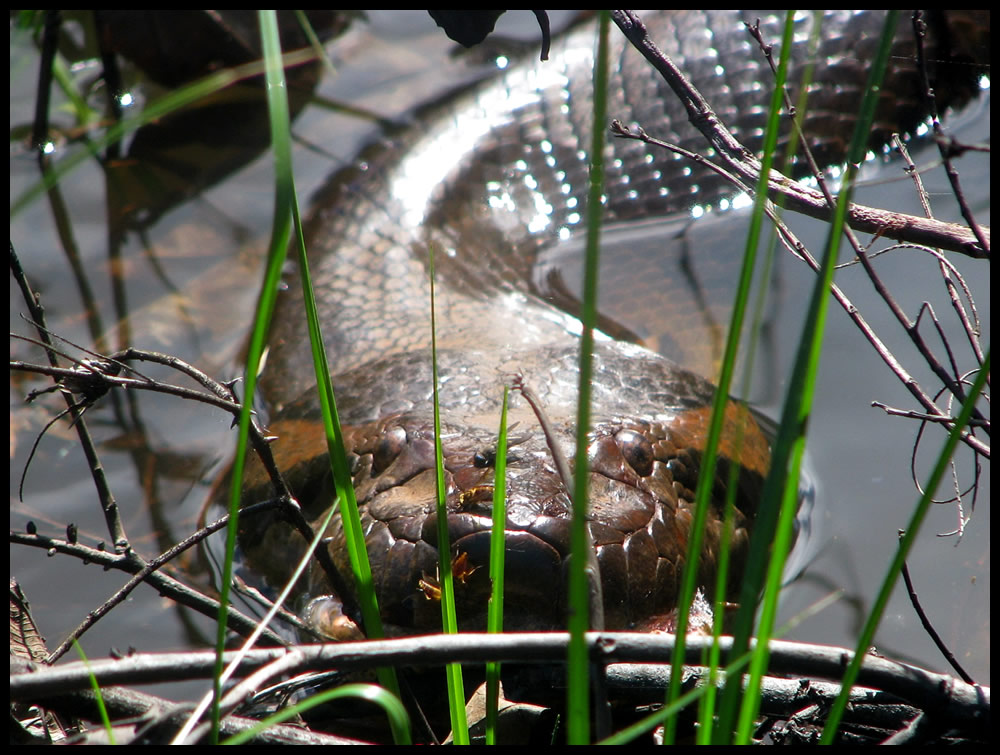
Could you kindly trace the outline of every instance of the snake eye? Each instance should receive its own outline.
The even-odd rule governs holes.
[[[625,460],[639,476],[646,476],[652,473],[655,457],[651,443],[641,434],[632,430],[622,430],[615,435],[615,439]]]
[[[372,474],[376,477],[391,464],[405,447],[407,440],[406,432],[403,427],[395,426],[385,430],[377,442],[373,453]]]

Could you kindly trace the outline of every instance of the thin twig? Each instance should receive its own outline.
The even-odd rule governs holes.
[[[920,603],[911,579],[905,560],[902,569],[902,574],[910,601],[922,624],[928,635],[957,674],[968,684],[975,684],[974,680],[965,670],[945,644],[930,622]],[[904,533],[900,532],[900,537]]]
[[[145,567],[145,563],[132,553],[119,555],[97,548],[31,533],[13,532],[9,533],[9,542],[48,550],[51,555],[61,553],[75,557],[85,562],[92,562],[135,575]],[[160,572],[152,572],[144,579],[164,596],[189,607],[213,619],[218,616],[218,602],[194,590],[180,582]],[[258,622],[231,607],[226,626],[243,636],[256,630]],[[285,641],[269,632],[268,638],[279,644]]]
[[[568,498],[572,501],[573,481],[573,473],[563,448],[545,411],[537,394],[532,388],[525,383],[523,375],[518,373],[513,376],[513,388],[522,394],[532,409],[544,433],[549,450]]]
[[[977,360],[981,365],[984,357],[979,337],[980,329],[978,313],[973,299],[964,280],[952,264],[946,262],[944,255],[938,253],[942,274],[951,302]],[[906,147],[898,135],[893,134],[893,144],[905,162],[904,172],[911,176],[915,186],[915,191],[927,218],[932,216],[929,196],[923,184],[920,174],[912,160]],[[971,320],[956,291],[952,275],[958,278],[972,311]]]
[[[883,360],[925,408],[946,423],[954,419],[935,405],[934,400],[926,394],[916,381],[895,357],[857,308],[835,282],[831,287],[831,293],[840,305]],[[640,127],[635,133],[617,121],[612,121],[611,132],[618,137],[639,140],[674,152],[708,167],[732,183],[735,188],[742,191],[749,191],[741,180],[706,158],[650,136]],[[819,268],[819,263],[787,227],[774,210],[773,204],[767,203],[765,210],[779,232],[779,237],[795,256],[803,260],[816,272]],[[964,432],[962,440],[979,453],[989,456],[989,448],[969,432]]]
[[[11,361],[10,370],[34,372],[60,378],[59,384],[69,391],[80,385],[82,375],[86,376],[86,391],[88,395],[101,395],[112,387],[141,389],[199,401],[223,409],[238,418],[241,405],[235,393],[234,384],[223,385],[188,363],[174,356],[129,347],[106,357],[96,354],[97,360],[78,361],[78,367],[73,369]],[[313,538],[312,529],[294,499],[271,453],[269,438],[264,435],[257,423],[252,421],[250,431],[250,439],[273,485],[275,495],[283,504],[283,514],[307,542]],[[125,363],[131,361],[144,361],[163,365],[187,375],[208,389],[208,393],[162,382],[143,376],[139,379],[121,376],[103,368],[104,365],[122,366],[130,370]],[[335,587],[345,588],[329,553],[322,547],[315,556]]]
[[[945,424],[950,422],[953,418],[929,414],[913,410],[908,410],[896,408],[879,401],[872,401],[871,406],[875,408],[880,408],[887,414],[893,416],[897,416],[929,422],[933,422],[941,424]],[[970,425],[979,426],[985,426],[986,422],[979,420],[970,420]]]
[[[569,637],[568,633],[523,633],[498,635],[477,634],[439,635],[353,643],[297,646],[294,652],[302,660],[287,671],[364,670],[380,665],[437,666],[447,662],[480,663],[490,660],[507,662],[546,663],[563,661]],[[216,659],[211,651],[139,655],[116,660],[97,660],[36,669],[31,673],[11,673],[10,692],[11,700],[40,700],[59,693],[89,687],[91,672],[101,686],[211,677]],[[876,656],[865,656],[858,684],[888,692],[954,725],[983,728],[989,725],[990,689]],[[604,663],[670,663],[676,637],[664,634],[591,632],[586,635],[590,656]],[[851,654],[847,649],[772,640],[770,672],[838,680]],[[239,673],[247,675],[290,653],[281,648],[250,650]],[[712,637],[689,637],[686,641],[686,661],[696,666],[712,641]],[[720,638],[723,651],[728,652],[732,638]],[[226,662],[235,654],[227,652]]]
[[[144,692],[116,687],[103,687],[101,691],[101,698],[108,714],[116,723],[116,727],[131,725],[136,729],[135,742],[163,741],[164,732],[176,731],[187,720],[191,705],[176,703]],[[253,740],[253,744],[367,744],[356,740],[307,730],[293,724],[277,724],[262,732]],[[96,695],[89,688],[79,691],[72,691],[45,699],[47,707],[73,717],[96,721],[100,720]],[[220,735],[231,736],[259,724],[259,720],[231,715],[220,723]],[[104,731],[96,726],[82,741],[75,739],[71,743],[90,743]],[[12,673],[23,671],[20,666],[11,668]]]
[[[893,134],[891,139],[893,146],[899,153],[904,162],[904,173],[910,177],[914,184],[915,193],[924,212],[925,217],[933,217],[933,213],[931,209],[929,195],[923,183],[920,173],[911,158],[908,149],[898,134]]]
[[[87,425],[82,418],[82,412],[76,406],[72,396],[66,394],[64,397],[71,414],[98,493],[101,507],[111,537],[117,552],[122,553],[127,552],[130,547],[113,493],[108,482]],[[53,368],[59,368],[45,324],[44,311],[39,296],[33,292],[11,242],[10,247],[10,269],[21,291],[22,297],[28,307],[33,322],[37,324],[39,337],[46,346],[46,353]]]
[[[977,222],[966,200],[960,185],[960,180],[952,160],[952,156],[960,153],[960,149],[950,138],[945,135],[939,119],[933,90],[930,83],[924,47],[924,38],[926,34],[926,26],[923,20],[923,11],[917,10],[912,13],[918,71],[921,77],[922,87],[921,93],[924,98],[927,112],[931,113],[932,128],[953,193],[962,215],[984,252],[986,257],[990,257],[990,240],[987,232]]]
[[[845,237],[855,251],[856,256],[879,295],[887,305],[930,368],[961,402],[965,400],[964,390],[961,385],[943,366],[926,343],[915,322],[911,321],[871,264],[867,249],[860,242],[849,225],[843,229]],[[787,90],[782,90],[786,108],[790,114],[790,119],[799,136],[799,142],[810,168],[831,211],[836,207],[836,201],[814,156],[802,131]],[[765,41],[758,27],[748,26],[751,34],[758,43],[762,51],[774,71],[774,66],[770,51],[770,46]],[[974,417],[983,418],[981,412],[976,411]],[[926,69],[923,73],[926,81]]]
[[[151,379],[144,376],[140,379],[111,374],[101,368],[101,364],[89,360],[78,363],[86,370],[88,380],[88,391],[98,393],[98,383],[103,385],[105,391],[113,387],[130,388],[151,391],[202,402],[222,409],[238,417],[241,407],[231,385],[227,387],[213,380],[196,368],[176,357],[132,348],[101,358],[105,363],[115,365],[133,359],[163,364],[190,376],[209,389],[211,394]],[[254,421],[251,425],[251,440],[273,484],[278,497],[290,497],[290,493],[273,459],[267,438]],[[69,391],[73,391],[81,378],[81,369],[42,365],[13,360],[9,364],[11,370],[37,373],[59,378]]]
[[[645,27],[635,14],[623,11],[612,14],[615,21],[629,40],[660,73],[685,104],[691,121],[708,139],[711,144],[743,182],[755,183],[760,169],[759,161],[725,127],[703,97],[683,75],[668,57],[664,55],[648,37]],[[834,285],[831,292],[897,377],[929,413],[946,416],[890,351],[861,316],[840,289]],[[796,193],[807,191],[805,187],[773,172],[769,182],[772,191],[781,189],[778,193],[792,201]],[[989,458],[989,446],[967,431],[962,434],[963,442]],[[962,395],[962,390],[948,374],[940,369],[943,381],[954,389],[955,395]],[[818,264],[803,247],[800,252],[814,270],[818,269]],[[872,228],[871,231],[894,237],[893,232],[885,233],[885,228]],[[936,247],[949,245],[935,242]],[[855,238],[856,249],[861,249]]]
[[[686,106],[691,123],[701,131],[720,155],[747,184],[756,185],[761,164],[751,151],[747,150],[724,125],[701,94],[668,57],[663,54],[651,40],[638,16],[629,11],[612,11],[612,18],[629,40],[660,73]],[[847,221],[851,228],[900,240],[948,249],[974,257],[987,256],[977,239],[969,230],[961,225],[896,213],[852,203],[848,210]],[[832,213],[822,193],[773,171],[768,182],[769,193],[782,196],[790,209],[823,220],[829,220]]]
[[[210,535],[225,527],[228,522],[228,515],[210,524],[206,525],[159,556],[149,561],[123,586],[98,608],[90,612],[81,624],[73,630],[49,656],[45,661],[49,664],[53,663],[72,647],[73,643],[101,618],[126,599],[133,590],[150,575],[191,547],[201,542]],[[241,509],[241,516],[253,514],[275,508],[282,501],[266,501]],[[281,642],[281,638],[271,633],[268,638]]]

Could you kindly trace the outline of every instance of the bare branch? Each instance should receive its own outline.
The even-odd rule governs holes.
[[[691,123],[701,131],[731,169],[747,184],[756,186],[761,166],[755,155],[740,143],[713,111],[705,99],[669,58],[659,50],[649,37],[640,19],[631,11],[614,11],[611,16],[629,40],[659,72],[687,107]],[[895,213],[875,208],[852,204],[848,210],[847,223],[853,229],[894,239],[944,248],[974,257],[989,258],[989,229],[982,229],[987,243],[984,248],[973,233],[961,225]],[[821,192],[772,171],[768,179],[769,193],[772,197],[781,196],[784,205],[793,210],[821,220],[829,220],[832,215],[828,202]]]
[[[82,408],[77,407],[72,397],[67,394],[65,400],[75,426],[98,492],[101,508],[116,551],[120,553],[128,552],[129,542],[122,523],[117,505],[87,426],[82,417]],[[45,324],[44,312],[39,295],[33,292],[11,242],[9,249],[10,269],[21,291],[22,297],[28,307],[41,339],[47,346],[46,353],[53,368],[59,368]]]
[[[9,542],[45,549],[52,555],[59,553],[73,556],[85,562],[91,562],[136,575],[147,569],[147,565],[133,552],[119,555],[110,553],[99,547],[92,547],[55,538],[29,533],[10,532]],[[143,579],[165,596],[215,619],[218,614],[218,602],[198,592],[178,581],[162,573],[149,569]],[[227,625],[239,634],[248,634],[257,629],[257,622],[231,607]],[[268,639],[283,645],[284,641],[278,636],[268,632]],[[134,586],[131,582],[126,586],[130,591]]]

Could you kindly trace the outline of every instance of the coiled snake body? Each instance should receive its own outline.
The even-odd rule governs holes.
[[[485,567],[491,521],[490,489],[502,386],[516,372],[538,393],[562,446],[573,455],[579,323],[549,301],[530,273],[539,250],[578,233],[585,204],[593,32],[570,34],[544,63],[526,64],[433,115],[392,149],[376,149],[332,181],[322,195],[308,231],[327,345],[382,615],[389,633],[414,633],[440,626],[440,608],[427,592],[437,565],[430,357],[428,249],[436,250],[439,373],[451,549],[464,577],[457,583],[460,623],[467,628],[483,628],[489,581]],[[594,366],[589,519],[599,577],[594,584],[599,621],[608,629],[665,627],[676,600],[712,393],[710,383],[635,343],[604,338],[597,343]],[[509,451],[505,623],[508,629],[553,629],[564,625],[570,503],[537,418],[517,397],[511,409],[512,445]],[[766,116],[767,76],[741,21],[761,17],[765,34],[778,40],[778,20],[766,12],[663,12],[650,23],[654,39],[680,64],[747,145],[755,148]],[[308,390],[312,375],[297,280],[279,304],[263,385],[272,413],[275,454],[310,519],[319,520],[334,499],[324,442]],[[878,12],[825,14],[806,130],[824,161],[841,157],[881,24]],[[611,223],[684,211],[695,201],[710,206],[730,191],[713,174],[636,141],[610,143],[606,163],[606,218]],[[766,439],[745,409],[734,405],[729,412],[699,575],[701,585],[713,585],[730,466],[738,466],[730,584],[737,585],[769,453]],[[608,115],[696,151],[703,145],[674,96],[638,55],[615,43]],[[334,518],[327,547],[339,574],[332,579],[317,566],[303,589],[309,622],[331,636],[353,636],[357,610],[339,517]],[[241,542],[249,567],[274,583],[286,578],[303,544],[286,523],[256,517],[242,522]],[[874,141],[917,122],[919,96],[907,32],[901,30]],[[245,502],[270,495],[260,469],[248,470]],[[950,55],[948,34],[934,37],[935,59]],[[967,76],[948,93],[955,102],[972,92]],[[797,38],[806,40],[814,17],[801,18]],[[806,57],[805,41],[796,44],[796,65]]]

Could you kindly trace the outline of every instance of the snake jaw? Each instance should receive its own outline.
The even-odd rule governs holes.
[[[586,454],[591,468],[588,524],[594,548],[589,555],[596,625],[612,630],[662,626],[673,609],[686,556],[692,509],[708,412],[703,408],[710,392],[691,377],[679,376],[668,363],[656,361],[642,381],[684,386],[688,396],[675,405],[662,402],[644,418],[594,417]],[[433,423],[431,413],[414,409],[343,429],[385,630],[396,635],[435,630],[440,621],[440,608],[430,599],[438,561]],[[507,629],[550,630],[564,627],[566,575],[569,561],[570,497],[552,459],[550,441],[523,406],[515,451],[507,456],[506,595]],[[449,413],[441,420],[451,558],[464,565],[456,588],[460,625],[468,630],[484,628],[490,584],[487,568],[492,515],[493,462],[489,450],[495,447],[495,430],[473,423],[457,424]],[[333,496],[327,461],[308,420],[287,418],[273,426],[282,432],[274,448],[310,521],[321,521]],[[336,516],[325,537],[336,572],[332,579],[318,566],[313,568],[305,597],[332,596],[344,604],[318,603],[310,609],[313,623],[323,633],[344,637],[342,614],[358,623],[356,597],[352,587],[341,520]],[[754,425],[748,425],[751,454],[724,446],[722,470],[734,455],[741,461],[733,540],[737,567],[745,551],[747,530],[768,450]],[[270,579],[282,567],[270,556],[283,536],[265,527],[247,531],[241,542],[252,568]],[[713,584],[726,484],[718,483],[698,577],[701,585]],[[555,418],[550,431],[569,450],[575,437],[571,416],[559,404],[551,383],[542,399]],[[604,369],[635,370],[637,355],[627,348],[620,356],[608,349],[601,353]],[[737,407],[729,422],[747,423],[746,411]],[[285,551],[294,552],[295,535],[287,534]],[[623,372],[623,385],[636,378]],[[621,404],[631,400],[622,387]],[[264,495],[248,493],[245,502]]]
[[[663,628],[674,607],[690,524],[690,506],[701,453],[688,447],[693,436],[683,421],[599,419],[589,437],[591,508],[587,518],[593,542],[593,589],[605,629]],[[438,555],[435,468],[430,418],[419,412],[395,414],[368,427],[351,428],[344,434],[355,441],[350,449],[355,486],[378,596],[387,631],[398,635],[431,630],[438,626],[440,609],[435,600]],[[509,459],[506,540],[507,629],[550,630],[562,627],[566,616],[565,590],[552,586],[565,585],[569,560],[570,501],[560,476],[551,463],[546,436],[526,432],[519,440],[516,458]],[[442,429],[451,558],[457,566],[456,594],[462,628],[483,628],[490,587],[487,565],[492,525],[493,468],[482,451],[493,442],[489,430],[458,433],[445,419]],[[336,638],[350,637],[355,595],[333,595],[325,574],[316,566],[308,593],[343,603],[309,602],[307,619],[319,631]],[[336,518],[328,534],[328,550],[339,573],[350,574],[340,521]],[[712,557],[722,526],[711,520],[702,584],[710,583]],[[573,437],[568,423],[556,428],[566,442]],[[744,532],[747,519],[737,510],[737,534]]]

